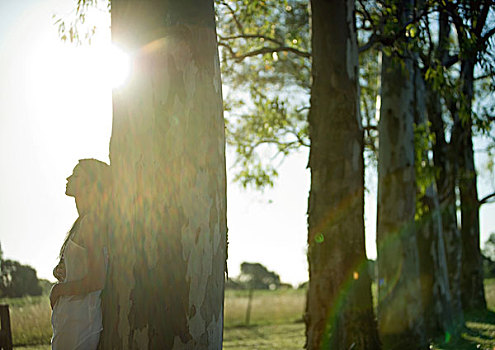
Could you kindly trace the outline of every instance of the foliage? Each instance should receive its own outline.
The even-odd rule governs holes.
[[[417,195],[416,212],[415,218],[418,219],[427,216],[433,204],[429,202],[433,199],[430,199],[426,192],[428,187],[433,185],[435,180],[436,170],[430,155],[430,151],[434,142],[434,135],[430,129],[430,122],[415,125],[414,132],[415,162]]]
[[[495,278],[495,232],[493,232],[485,242],[482,250],[483,260],[483,270],[485,278]]]
[[[37,277],[35,269],[29,266],[20,264],[19,262],[11,260],[1,260],[0,265],[1,276],[0,283],[0,297],[11,297],[9,298],[28,296],[26,295],[37,296],[42,294],[42,288]]]
[[[97,31],[97,24],[94,20],[96,13],[101,12],[106,13],[110,12],[111,4],[111,0],[75,0],[75,7],[71,15],[61,17],[54,15],[53,17],[58,28],[58,33],[61,40],[79,45],[85,43],[91,44],[92,39]]]
[[[218,41],[220,46],[222,74],[225,91],[225,104],[227,120],[227,143],[235,149],[236,159],[234,167],[236,173],[235,180],[240,182],[244,187],[251,185],[257,188],[273,185],[273,180],[278,175],[275,164],[293,151],[309,145],[307,123],[310,84],[309,21],[308,2],[300,0],[279,0],[257,1],[242,0],[224,1],[216,1]]]
[[[492,232],[487,240],[485,241],[483,249],[482,248],[483,255],[493,261],[495,261],[495,232]]]
[[[265,290],[269,289],[273,290],[282,287],[283,285],[287,286],[287,284],[282,284],[279,275],[274,272],[268,270],[266,267],[259,263],[253,263],[243,262],[241,265],[241,272],[238,278],[234,279],[229,279],[226,283],[225,289],[252,289]]]

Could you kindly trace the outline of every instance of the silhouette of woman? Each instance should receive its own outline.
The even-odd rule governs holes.
[[[110,169],[106,163],[93,159],[81,159],[75,168],[72,175],[67,178],[66,195],[74,197],[79,215],[67,235],[60,252],[60,261],[52,273],[60,281],[53,286],[49,296],[52,309],[52,326],[53,330],[52,345],[53,350],[97,349],[100,333],[102,329],[102,316],[100,295],[105,283],[107,256],[106,246],[107,232],[106,213],[108,209]]]

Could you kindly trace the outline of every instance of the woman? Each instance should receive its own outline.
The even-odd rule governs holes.
[[[106,251],[107,225],[105,221],[108,200],[110,172],[109,167],[106,163],[93,159],[82,159],[75,167],[72,175],[67,178],[66,195],[74,197],[79,215],[68,234],[62,246],[60,253],[60,262],[54,270],[54,276],[60,281],[51,288],[50,301],[52,309],[52,325],[53,329],[52,346],[53,350],[92,349],[97,348],[102,325],[102,320],[100,294],[104,286],[106,271]]]

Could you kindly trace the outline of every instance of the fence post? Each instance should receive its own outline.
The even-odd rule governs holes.
[[[5,350],[11,350],[13,349],[11,329],[10,320],[9,309],[9,305],[0,305],[0,349]]]
[[[255,289],[251,288],[249,290],[248,303],[246,312],[245,325],[248,326],[250,322],[250,318],[251,312],[252,302],[254,290]]]

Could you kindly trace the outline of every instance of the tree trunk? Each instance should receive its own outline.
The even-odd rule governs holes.
[[[311,170],[311,184],[308,213],[308,257],[310,277],[305,317],[306,327],[306,349],[379,349],[379,343],[372,305],[371,286],[365,251],[364,226],[364,182],[363,159],[363,133],[359,111],[357,42],[354,21],[354,0],[334,1],[312,0],[311,4],[312,10],[313,81],[309,121],[311,144],[309,163]]]
[[[461,292],[462,304],[465,311],[474,309],[478,310],[486,308],[483,279],[482,260],[480,245],[479,216],[479,208],[477,188],[477,179],[474,161],[474,157],[471,126],[471,113],[473,94],[473,86],[474,62],[471,62],[472,56],[461,63],[462,98],[465,104],[461,113],[460,120],[457,121],[456,125],[459,131],[459,187],[461,206],[462,263],[461,282]]]
[[[385,349],[427,349],[423,316],[424,314],[419,275],[418,251],[414,225],[416,200],[416,187],[414,157],[414,112],[413,105],[414,99],[413,66],[411,57],[400,58],[396,56],[388,56],[384,54],[382,62],[382,83],[379,131],[378,184],[377,250],[378,272],[378,322],[381,339]],[[397,4],[399,23],[405,24],[413,5],[408,1]]]
[[[426,186],[425,191],[418,185],[420,216],[417,223],[417,237],[423,306],[425,311],[424,317],[427,337],[431,339],[452,331],[453,325],[452,300],[450,290],[442,225],[442,219],[434,177],[429,175],[430,161],[428,156],[429,146],[429,141],[426,148],[421,150],[421,164],[416,167],[418,176],[422,177],[422,186]],[[415,65],[414,70],[415,85],[414,90],[415,121],[418,131],[425,131],[423,137],[427,137],[429,133],[426,112],[426,98],[425,83],[419,67]],[[423,146],[416,143],[417,148]]]
[[[442,117],[442,109],[439,95],[430,85],[428,88],[428,117],[431,123],[431,128],[435,136],[435,141],[432,148],[433,152],[433,160],[436,172],[436,187],[438,191],[439,207],[441,218],[444,241],[451,298],[451,306],[454,323],[457,325],[463,324],[463,318],[460,288],[461,265],[462,249],[461,235],[457,224],[455,187],[456,177],[456,166],[453,149],[445,140],[445,128]]]
[[[103,299],[104,327],[101,344],[102,349],[218,349],[222,348],[224,279],[226,256],[226,193],[225,148],[220,74],[216,40],[213,1],[197,0],[170,1],[165,0],[141,1],[112,0],[112,38],[115,43],[134,54],[133,72],[127,84],[113,93],[113,127],[110,148],[110,156],[113,175],[115,208],[111,214],[114,230],[109,236],[109,272]]]
[[[462,310],[460,281],[462,249],[461,234],[458,227],[456,211],[456,198],[455,189],[457,169],[455,151],[452,143],[447,143],[445,136],[446,128],[443,119],[441,93],[435,89],[433,83],[427,82],[426,104],[428,118],[431,124],[431,130],[435,136],[435,141],[432,148],[436,179],[436,186],[438,194],[446,256],[451,296],[451,308],[455,325],[462,325],[464,321]],[[442,10],[439,17],[439,38],[436,56],[441,63],[449,53],[448,49],[450,26],[448,15]]]

